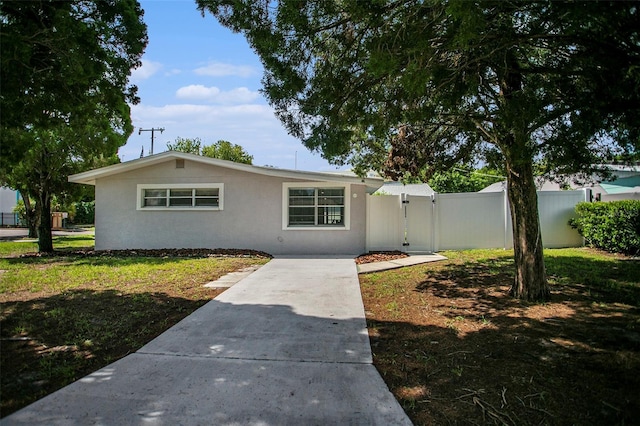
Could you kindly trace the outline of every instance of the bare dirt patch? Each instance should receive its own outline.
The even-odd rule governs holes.
[[[512,260],[507,256],[478,260],[460,259],[360,276],[375,365],[392,391],[416,425],[476,424],[521,425],[618,425],[636,424],[640,418],[640,308],[639,263],[622,261],[599,265],[591,260],[585,274],[566,272],[575,267],[578,272],[585,259],[548,259],[548,269],[552,278],[552,298],[548,303],[536,304],[517,301],[507,296],[512,280]],[[625,290],[612,286],[610,276],[635,281],[636,286]],[[601,274],[588,271],[589,267],[602,270]]]

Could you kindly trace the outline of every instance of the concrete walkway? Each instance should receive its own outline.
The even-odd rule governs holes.
[[[409,420],[386,386],[373,365],[355,264],[353,258],[276,258],[239,282],[138,351],[3,419],[2,425],[25,424],[71,425],[99,424],[104,425],[142,424],[189,425],[411,425]]]
[[[375,262],[358,265],[358,273],[370,273],[399,268],[438,261],[444,260],[448,259],[444,256],[433,253],[435,254],[415,255],[411,255],[408,257],[387,261]]]

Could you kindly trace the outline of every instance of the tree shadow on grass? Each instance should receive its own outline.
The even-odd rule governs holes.
[[[451,264],[427,271],[422,282],[406,286],[404,310],[396,320],[370,318],[374,362],[392,390],[416,424],[580,424],[591,425],[614,424],[634,424],[640,416],[640,310],[637,305],[640,298],[640,263],[605,262],[576,257],[562,260],[546,259],[551,280],[552,300],[541,304],[522,302],[507,296],[512,281],[511,262],[504,260],[480,261],[470,265]]]
[[[47,394],[87,374],[136,350],[209,300],[191,300],[160,293],[124,293],[113,290],[95,291],[97,290],[69,290],[52,296],[3,303],[0,319],[1,352],[0,361],[2,398],[1,415],[5,416]]]
[[[54,247],[63,243],[86,243],[86,247],[93,247],[95,240],[95,236],[91,234],[82,234],[84,235],[54,236],[53,237]]]

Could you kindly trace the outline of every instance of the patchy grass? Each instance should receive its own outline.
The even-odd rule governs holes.
[[[70,253],[49,257],[18,257],[24,252],[22,243],[0,242],[0,299],[1,379],[1,415],[5,416],[55,390],[136,350],[224,290],[205,288],[204,284],[230,272],[252,265],[266,263],[269,259],[253,257],[202,257],[84,256]],[[92,246],[92,236],[56,237],[55,248],[62,251]]]
[[[513,278],[513,252],[500,250],[479,250],[443,253],[450,260],[360,276],[375,365],[414,423],[418,425],[447,424],[552,425],[623,425],[636,423],[640,416],[640,286],[640,261],[586,249],[545,250],[545,258],[552,294],[550,302],[540,304],[521,302],[510,298],[507,293]]]
[[[81,235],[61,236],[54,236],[53,239],[54,249],[60,251],[67,251],[71,250],[92,248],[94,245],[94,235],[90,234],[79,234]],[[35,239],[28,239],[23,239],[12,241],[0,241],[0,256],[5,257],[15,257],[23,254],[35,252],[38,250],[38,241]]]
[[[0,293],[37,292],[60,293],[81,288],[120,289],[124,288],[129,292],[147,291],[160,285],[165,289],[173,285],[175,292],[184,285],[193,286],[203,284],[224,274],[231,267],[235,269],[240,259],[219,259],[215,258],[203,259],[139,257],[89,257],[81,258],[72,255],[53,258],[20,258],[0,259],[0,269],[4,270],[2,282],[0,284]]]

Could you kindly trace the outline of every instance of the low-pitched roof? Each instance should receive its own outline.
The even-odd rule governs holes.
[[[383,179],[376,177],[361,178],[352,174],[328,173],[281,169],[270,167],[263,167],[239,163],[175,151],[167,151],[162,153],[149,156],[72,175],[67,178],[69,182],[94,185],[98,179],[127,172],[157,164],[173,159],[182,159],[224,168],[252,173],[259,175],[276,177],[317,181],[336,182],[356,184],[366,184],[367,192],[374,193],[383,183]]]
[[[625,193],[640,192],[640,176],[631,176],[633,177],[621,178],[611,181],[605,181],[600,183],[599,186],[608,194],[618,194]]]

